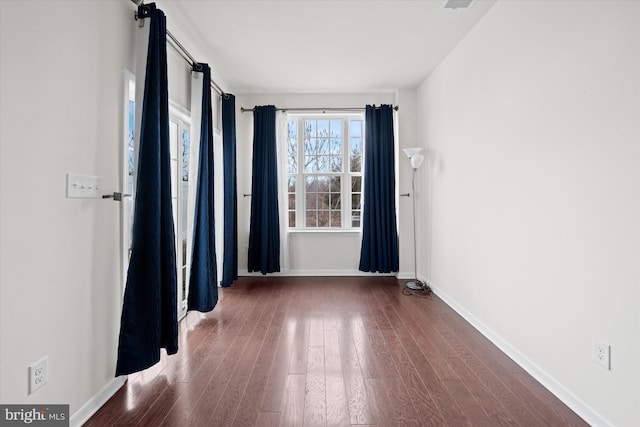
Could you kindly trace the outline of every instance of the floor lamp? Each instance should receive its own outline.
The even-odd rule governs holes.
[[[413,207],[413,232],[414,254],[414,280],[406,283],[405,286],[412,290],[430,292],[430,288],[417,279],[417,259],[416,236],[416,208],[415,185],[415,178],[417,170],[422,164],[424,160],[424,156],[420,152],[424,149],[417,147],[415,148],[406,148],[402,150],[410,160],[412,171],[412,190],[411,195]]]

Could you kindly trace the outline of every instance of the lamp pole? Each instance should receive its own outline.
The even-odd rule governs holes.
[[[424,161],[424,156],[419,153],[424,149],[420,147],[415,147],[413,148],[408,148],[402,149],[409,159],[412,169],[412,192],[411,192],[413,212],[413,233],[414,255],[414,281],[409,281],[405,283],[405,287],[412,290],[425,292],[427,294],[431,293],[430,287],[417,279],[417,241],[416,212],[415,180],[417,170]]]
[[[407,282],[406,286],[410,289],[415,290],[422,290],[423,286],[417,277],[417,254],[416,231],[416,208],[415,185],[415,179],[417,168],[413,167],[412,170],[412,191],[411,198],[412,196],[413,214],[413,233],[414,255],[414,282]]]

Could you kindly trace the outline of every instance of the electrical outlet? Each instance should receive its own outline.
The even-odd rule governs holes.
[[[602,343],[597,340],[594,340],[593,349],[593,355],[594,361],[605,368],[605,369],[610,370],[610,345]]]
[[[29,381],[29,394],[31,394],[43,386],[48,382],[48,357],[45,356],[44,358],[28,367]]]

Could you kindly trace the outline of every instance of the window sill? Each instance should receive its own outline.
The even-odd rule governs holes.
[[[361,234],[361,229],[288,229],[288,234]]]

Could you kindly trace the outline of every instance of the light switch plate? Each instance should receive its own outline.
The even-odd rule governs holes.
[[[67,176],[67,198],[102,198],[102,176],[92,176],[73,174],[68,173]]]

